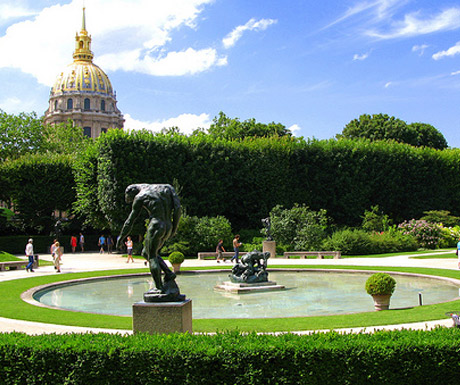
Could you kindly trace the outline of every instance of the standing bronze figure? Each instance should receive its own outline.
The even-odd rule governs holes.
[[[182,301],[186,298],[180,294],[179,288],[175,282],[176,275],[171,271],[164,261],[159,255],[160,250],[166,241],[176,233],[181,215],[181,205],[178,197],[173,187],[167,184],[132,184],[125,189],[125,198],[127,203],[132,203],[132,210],[124,224],[117,241],[117,249],[119,249],[123,243],[124,238],[129,235],[136,220],[140,217],[143,210],[146,210],[149,216],[149,222],[144,240],[144,246],[142,252],[142,256],[148,261],[151,274],[155,284],[155,288],[144,294],[144,302],[159,302]],[[164,271],[164,282],[162,282],[161,272]]]

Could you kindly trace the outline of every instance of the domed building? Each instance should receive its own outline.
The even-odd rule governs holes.
[[[44,124],[55,124],[64,123],[71,119],[76,126],[82,127],[85,135],[94,138],[98,137],[102,132],[106,132],[108,128],[122,129],[124,121],[123,116],[117,107],[116,95],[109,79],[102,69],[93,63],[93,54],[91,50],[91,38],[86,29],[85,10],[83,7],[83,18],[81,32],[76,34],[76,46],[73,55],[74,62],[68,66],[57,78],[50,92],[49,107],[45,113]]]

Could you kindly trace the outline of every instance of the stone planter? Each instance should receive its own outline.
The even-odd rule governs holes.
[[[374,302],[375,309],[376,311],[387,310],[389,309],[391,294],[386,294],[388,295],[372,295]]]
[[[174,263],[172,264],[173,270],[173,272],[176,273],[180,272],[180,268],[181,264],[179,263]]]

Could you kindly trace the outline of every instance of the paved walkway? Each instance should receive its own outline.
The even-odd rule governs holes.
[[[284,265],[340,265],[373,266],[418,267],[424,267],[448,269],[457,269],[457,259],[414,259],[407,256],[397,256],[384,258],[349,258],[337,260],[327,259],[323,260],[317,259],[271,259],[269,264]],[[125,259],[119,254],[76,253],[74,254],[64,254],[61,268],[62,274],[89,271],[122,269],[145,268],[143,260],[136,260],[132,263],[127,264]],[[105,332],[127,334],[132,332],[125,330],[103,329],[87,328],[31,322],[0,317],[0,332],[9,332],[16,331],[31,334],[54,333],[87,332]],[[348,332],[371,332],[376,330],[409,329],[430,329],[439,325],[452,326],[452,320],[448,319],[400,325],[391,325],[362,328],[341,329],[337,331]],[[25,270],[7,271],[0,272],[0,281],[25,278],[40,275],[56,275],[53,265],[36,268],[34,273],[29,273]],[[219,266],[215,260],[184,260],[183,267],[192,267]],[[51,261],[51,255],[41,255],[40,259]],[[223,265],[230,265],[229,261]],[[312,332],[299,332],[305,334]],[[436,254],[447,254],[444,252]]]

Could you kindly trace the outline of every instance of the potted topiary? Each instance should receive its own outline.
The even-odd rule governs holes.
[[[367,293],[373,297],[375,309],[376,311],[385,310],[389,310],[390,299],[395,289],[396,283],[395,279],[386,273],[377,273],[370,276],[367,280],[365,286]]]
[[[169,255],[168,259],[171,264],[173,268],[174,273],[178,273],[180,270],[180,266],[183,262],[185,258],[183,253],[182,253],[178,251],[174,251]]]

